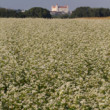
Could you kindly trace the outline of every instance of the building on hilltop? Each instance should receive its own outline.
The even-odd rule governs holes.
[[[69,12],[68,5],[64,6],[58,6],[58,3],[56,6],[52,6],[52,7],[51,11],[60,12],[68,13]]]
[[[23,13],[27,10],[16,9],[18,10],[14,10],[18,13],[21,12]]]
[[[56,5],[51,7],[51,13],[52,15],[57,13],[58,15],[58,13],[61,14],[65,14],[69,13],[69,9],[68,5],[64,6],[58,6],[58,4],[56,4]]]

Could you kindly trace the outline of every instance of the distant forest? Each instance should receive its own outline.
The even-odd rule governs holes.
[[[88,17],[105,17],[110,16],[110,9],[106,8],[95,8],[85,7],[81,7],[77,8],[73,11],[72,12],[71,14],[64,14],[56,16],[51,16],[50,11],[46,9],[38,7],[34,7],[30,9],[25,11],[26,12],[23,12],[19,10],[15,10],[3,8],[0,8],[0,17],[4,17],[8,18],[8,17],[23,18],[30,17],[37,18],[35,17],[40,18],[53,18],[51,17],[55,18],[53,17],[58,18],[73,18]]]
[[[22,18],[31,17],[36,18],[34,17],[43,18],[51,18],[50,11],[49,11],[46,9],[45,9],[38,7],[34,7],[30,9],[25,11],[25,12],[20,11],[22,10],[15,10],[3,8],[0,8],[0,17],[4,17],[8,18],[9,17]]]
[[[96,8],[84,7],[80,7],[78,8],[72,12],[71,17],[76,17],[74,18],[81,17],[105,17],[110,16],[110,9],[106,8]]]

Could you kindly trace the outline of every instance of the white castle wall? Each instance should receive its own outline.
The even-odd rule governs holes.
[[[69,9],[68,11],[68,8],[59,8],[59,12],[63,12],[68,13]]]
[[[52,6],[52,11],[58,11],[58,5],[54,6]]]
[[[52,6],[51,11],[59,12],[63,12],[68,13],[69,11],[68,6],[61,6],[55,5],[57,6]]]

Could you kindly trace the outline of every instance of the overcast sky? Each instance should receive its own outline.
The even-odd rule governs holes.
[[[71,11],[78,7],[83,6],[98,7],[110,8],[110,0],[0,0],[0,7],[10,8],[15,9],[28,9],[34,7],[41,7],[46,8],[50,10],[51,10],[51,5],[57,5],[55,4],[64,5],[69,5],[69,8]]]

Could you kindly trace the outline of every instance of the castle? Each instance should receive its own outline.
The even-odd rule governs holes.
[[[66,13],[70,12],[69,11],[68,5],[64,6],[58,6],[58,3],[56,6],[52,6],[51,8],[51,12]]]

